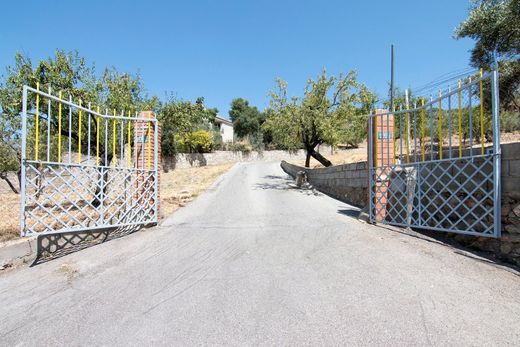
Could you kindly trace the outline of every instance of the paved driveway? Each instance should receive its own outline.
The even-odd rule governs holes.
[[[350,216],[356,212],[354,208],[323,195],[287,188],[287,179],[277,163],[249,163],[237,165],[206,193],[165,221],[160,227],[131,235],[31,268],[23,268],[0,275],[0,345],[351,345],[511,345],[520,343],[520,276],[457,253],[447,246],[359,222]]]

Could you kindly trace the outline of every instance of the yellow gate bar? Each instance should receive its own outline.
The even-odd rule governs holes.
[[[116,120],[114,117],[113,122],[113,142],[113,158],[112,160],[115,167],[116,159]],[[116,116],[116,111],[114,108],[113,111],[114,116]]]
[[[443,149],[442,126],[442,92],[443,91],[439,90],[439,98],[438,121],[439,149],[439,159],[443,159]]]
[[[484,141],[485,143],[484,134],[485,134],[484,127],[484,112],[483,101],[484,103],[483,96],[483,79],[482,81],[483,74],[483,70],[481,67],[480,72],[480,79],[481,77],[480,84],[480,120],[481,140],[481,154],[484,155],[485,150],[485,146]]]
[[[424,100],[425,99],[421,98],[421,147],[422,157],[422,161],[425,161],[425,126],[424,121],[425,123],[425,116],[424,118],[425,113],[424,104]]]
[[[461,82],[459,79],[458,84],[458,119],[459,139],[459,157],[462,157],[462,120],[461,101]]]
[[[148,126],[147,145],[147,170],[150,170],[151,158],[151,139],[151,122],[148,122]]]

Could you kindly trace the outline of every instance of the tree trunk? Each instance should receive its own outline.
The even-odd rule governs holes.
[[[10,180],[7,174],[7,172],[1,172],[0,174],[0,178],[6,181],[7,183],[11,189],[15,194],[20,194],[20,190],[16,188],[12,182]]]
[[[326,167],[332,166],[332,163],[327,159],[313,149],[308,149],[307,152],[307,156],[311,156],[321,163],[323,165]]]
[[[310,160],[311,156],[308,150],[306,153],[306,156],[305,167],[310,167]]]

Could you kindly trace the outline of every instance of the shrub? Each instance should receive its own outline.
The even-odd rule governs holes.
[[[229,145],[229,148],[230,150],[235,152],[250,153],[253,149],[250,143],[246,141],[240,141]]]
[[[204,130],[201,130],[189,133],[188,133],[179,138],[178,142],[181,152],[194,153],[208,153],[212,151],[214,145],[212,136],[210,132]]]
[[[500,115],[500,120],[501,126],[500,124],[501,131],[506,132],[511,132],[515,131],[520,130],[520,114],[516,112],[506,111],[502,110],[501,114]]]

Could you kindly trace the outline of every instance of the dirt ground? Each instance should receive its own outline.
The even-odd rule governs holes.
[[[358,148],[336,150],[331,156],[330,151],[322,151],[321,154],[331,161],[333,165],[337,165],[367,161],[367,142],[362,142]],[[516,142],[520,142],[520,132],[516,131],[517,132],[501,133],[501,138],[500,140],[501,144]],[[311,168],[320,168],[324,166],[313,158],[311,158],[310,165]],[[291,161],[292,164],[303,166],[305,165],[305,159],[297,160]],[[455,148],[458,144],[458,139],[455,135],[452,140],[452,144]],[[473,147],[480,148],[480,144],[476,143]],[[445,140],[445,146],[447,141]]]
[[[178,169],[167,172],[162,172],[161,181],[161,196],[162,210],[165,217],[179,208],[184,206],[205,190],[221,175],[231,168],[234,163],[228,163],[219,165],[182,169]],[[19,237],[20,233],[19,217],[20,199],[19,195],[12,193],[0,193],[0,243],[14,239]]]
[[[321,154],[331,161],[333,165],[337,165],[360,162],[367,160],[367,143],[363,141],[358,148],[336,150],[334,154],[330,155],[330,151],[322,151]],[[311,168],[319,168],[324,166],[313,158],[311,158],[310,165]],[[293,164],[303,166],[305,165],[305,159],[300,160],[296,160],[290,162]]]
[[[0,193],[0,242],[6,241],[14,238],[19,237],[20,233],[19,216],[20,206],[20,196],[13,193]]]

